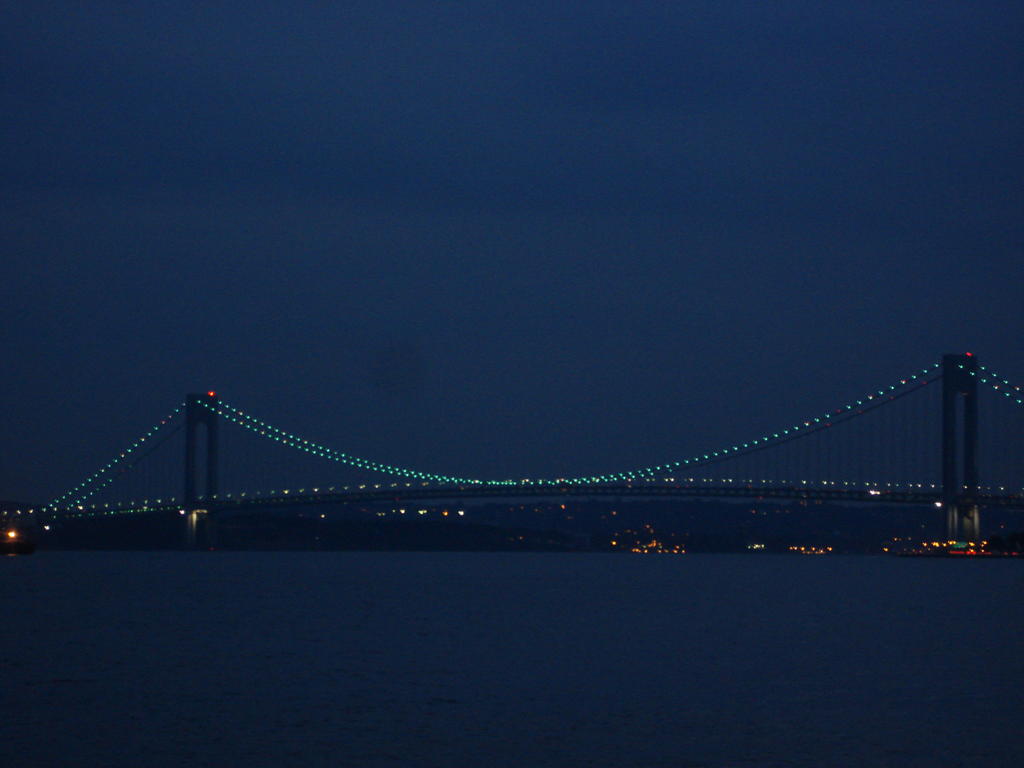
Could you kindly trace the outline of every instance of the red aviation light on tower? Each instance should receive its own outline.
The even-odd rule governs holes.
[[[216,396],[216,391],[212,390],[206,391],[206,395],[211,398],[215,398]]]
[[[973,357],[973,353],[971,352],[967,352],[964,354],[968,357]]]

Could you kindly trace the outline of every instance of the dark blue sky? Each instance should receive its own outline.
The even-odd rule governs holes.
[[[545,3],[45,3],[2,3],[0,30],[3,111],[0,227],[4,422],[0,498],[46,498],[95,468],[191,390],[215,387],[228,399],[274,422],[356,454],[440,472],[490,477],[601,472],[661,462],[815,413],[936,360],[942,352],[971,349],[1004,374],[1024,381],[1020,341],[1024,325],[1024,9],[1019,2]]]

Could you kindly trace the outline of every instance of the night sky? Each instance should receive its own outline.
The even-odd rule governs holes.
[[[485,477],[597,473],[660,463],[822,411],[936,361],[943,352],[970,350],[1010,379],[1024,380],[1020,340],[1024,325],[1024,7],[1018,2],[964,2],[366,3],[56,3],[4,1],[0,19],[0,91],[3,101],[0,230],[4,415],[0,499],[46,500],[98,467],[191,391],[210,389],[269,421],[354,454],[437,472]]]

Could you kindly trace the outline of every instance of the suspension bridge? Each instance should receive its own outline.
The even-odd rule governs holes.
[[[398,466],[357,456],[293,434],[228,403],[214,391],[192,394],[111,460],[34,512],[46,520],[117,515],[179,514],[188,547],[212,538],[216,518],[246,510],[348,503],[408,503],[447,500],[590,497],[805,499],[860,504],[904,504],[924,506],[943,518],[949,540],[981,540],[981,509],[992,507],[1024,509],[1024,456],[1020,456],[1020,436],[1024,421],[1024,390],[981,364],[973,353],[947,354],[937,363],[917,370],[842,405],[745,440],[657,464],[592,475],[515,478],[464,477]],[[245,453],[225,444],[228,435],[271,447],[277,452],[263,463],[232,459]],[[345,467],[346,481],[332,484],[289,480],[327,475],[325,466]],[[224,470],[233,463],[243,465],[229,481]],[[283,457],[304,458],[301,471]],[[253,488],[254,476],[274,485]],[[162,473],[145,469],[162,466]]]

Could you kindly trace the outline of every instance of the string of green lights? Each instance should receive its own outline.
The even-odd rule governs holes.
[[[445,483],[462,484],[487,484],[496,485],[515,484],[514,481],[487,481],[425,472],[381,463],[348,454],[297,436],[267,423],[221,400],[217,400],[215,405],[201,399],[202,406],[233,422],[259,435],[305,452],[352,466],[391,475]]]
[[[995,372],[983,365],[978,365],[983,375],[979,376],[977,372],[971,371],[970,373],[978,378],[980,382],[989,384],[995,391],[1020,405],[1024,406],[1024,388],[1018,385],[1015,385]],[[959,366],[963,369],[963,364]]]
[[[184,403],[180,403],[171,412],[115,457],[98,470],[64,493],[50,501],[43,509],[55,510],[61,507],[73,507],[78,506],[114,481],[116,477],[113,470],[130,458],[160,431],[165,426],[184,410]]]
[[[203,406],[259,435],[305,452],[352,466],[395,476],[407,477],[434,482],[467,485],[509,486],[522,485],[586,485],[642,479],[680,468],[688,468],[735,456],[789,439],[795,434],[816,429],[823,423],[887,396],[932,374],[941,366],[938,362],[849,403],[775,432],[768,433],[747,441],[689,457],[629,471],[608,473],[599,475],[544,479],[498,480],[460,477],[420,471],[377,462],[348,454],[285,431],[218,399],[214,404],[201,400]]]
[[[557,478],[487,479],[463,477],[423,471],[388,464],[352,455],[298,436],[272,425],[221,400],[210,402],[199,400],[202,406],[259,435],[292,448],[351,466],[388,475],[446,484],[500,486],[571,485],[589,485],[645,479],[678,469],[691,469],[726,458],[730,458],[788,440],[801,433],[818,429],[825,423],[896,392],[934,373],[941,365],[936,363],[838,408],[773,432],[766,433],[750,440],[692,456],[632,470],[595,475]],[[182,403],[104,466],[61,495],[54,498],[45,508],[52,510],[79,506],[116,479],[114,470],[137,453],[160,430],[181,413],[184,407]],[[1019,394],[1020,388],[982,367],[990,377],[997,379],[999,383],[991,383],[987,377],[981,379],[1009,398],[1015,393],[1000,389],[1000,384],[1011,388]],[[1016,397],[1016,401],[1024,405],[1024,398]]]

